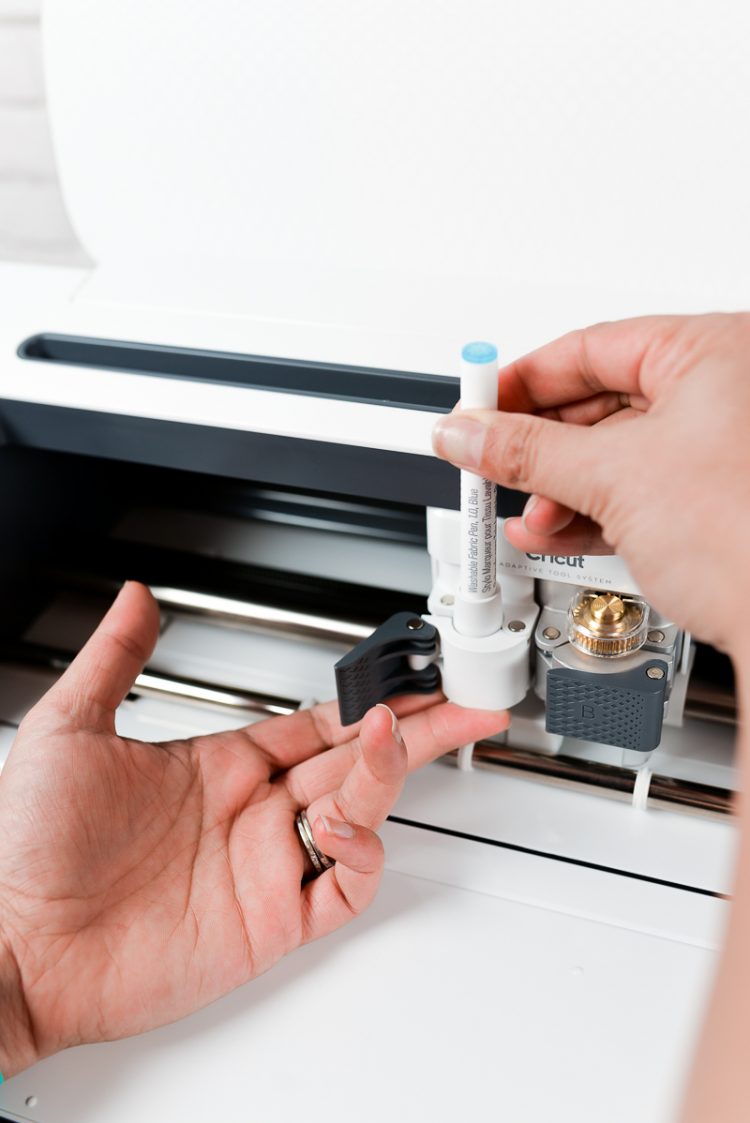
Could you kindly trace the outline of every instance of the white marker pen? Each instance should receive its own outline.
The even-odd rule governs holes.
[[[503,618],[502,601],[496,578],[496,485],[491,481],[463,469],[460,474],[461,500],[460,547],[460,578],[455,602],[453,622],[457,633],[477,637],[490,635],[502,628]],[[461,409],[498,409],[498,373],[497,350],[493,343],[473,342],[463,347],[461,370]]]

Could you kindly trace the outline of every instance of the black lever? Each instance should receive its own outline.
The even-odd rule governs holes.
[[[338,661],[335,666],[335,672],[341,724],[346,726],[360,720],[371,707],[396,694],[411,693],[430,693],[438,689],[440,684],[440,670],[434,662],[416,671],[409,663],[409,656],[436,657],[438,650],[438,633],[436,628],[418,616],[407,612],[400,612],[391,617]]]

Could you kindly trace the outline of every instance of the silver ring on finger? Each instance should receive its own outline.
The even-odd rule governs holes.
[[[304,809],[299,811],[295,819],[295,826],[304,849],[314,869],[313,877],[317,877],[336,864],[322,852],[316,844],[306,811]]]

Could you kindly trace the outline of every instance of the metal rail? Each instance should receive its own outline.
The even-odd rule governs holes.
[[[200,680],[169,675],[148,666],[136,679],[128,694],[139,696],[164,697],[196,704],[262,714],[267,716],[286,715],[296,712],[301,705],[299,701]],[[21,644],[0,656],[0,660],[21,668],[42,668],[63,671],[73,660],[75,653],[60,649],[31,644]]]
[[[557,755],[540,754],[491,742],[480,742],[474,747],[473,764],[486,768],[499,768],[525,774],[550,783],[580,790],[596,790],[597,794],[628,801],[632,799],[637,774],[631,770],[586,759]],[[733,791],[653,773],[649,784],[648,807],[676,808],[723,818],[732,811]]]
[[[343,621],[252,602],[248,602],[216,595],[164,586],[151,586],[151,592],[162,607],[177,609],[275,631],[313,638],[333,640],[349,644],[356,644],[371,634],[373,627],[348,621]]]
[[[300,707],[298,702],[278,697],[232,688],[219,687],[198,680],[186,679],[177,679],[148,669],[138,676],[131,690],[135,695],[166,697],[207,705],[264,714],[268,716],[287,715],[295,712]]]

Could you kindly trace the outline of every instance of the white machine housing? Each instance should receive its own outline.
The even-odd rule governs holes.
[[[327,580],[375,605],[378,596],[427,597],[449,643],[444,597],[453,587],[450,526],[457,503],[456,473],[430,454],[436,409],[391,396],[352,393],[296,390],[169,368],[169,362],[260,355],[280,372],[311,363],[324,383],[336,366],[450,378],[467,339],[494,339],[506,361],[569,329],[594,321],[647,313],[745,309],[750,301],[746,134],[748,9],[737,0],[705,5],[499,2],[224,0],[45,0],[43,18],[46,85],[63,195],[90,269],[0,265],[0,450],[3,626],[16,619],[24,650],[80,645],[103,605],[75,590],[42,597],[30,577],[47,544],[100,535],[116,559],[135,546],[279,573],[290,584]],[[175,1027],[54,1057],[0,1086],[0,1116],[16,1123],[246,1120],[329,1119],[332,1087],[363,1123],[383,1119],[506,1118],[518,1123],[666,1123],[678,1104],[726,921],[735,839],[725,808],[734,786],[733,727],[691,718],[667,732],[651,763],[666,800],[674,787],[716,793],[713,816],[646,799],[597,746],[562,745],[543,731],[542,701],[531,692],[527,636],[496,657],[518,700],[511,734],[494,746],[500,767],[463,772],[439,763],[412,777],[384,836],[388,858],[380,899],[353,929],[292,956],[267,977]],[[155,740],[213,730],[258,717],[247,699],[263,697],[269,714],[333,692],[333,663],[368,627],[341,635],[304,615],[212,590],[211,618],[188,611],[167,579],[159,585],[166,623],[149,673],[118,715],[122,732]],[[0,761],[23,714],[60,671],[11,662],[0,667]],[[507,604],[530,632],[537,622],[543,562],[505,557],[498,564]],[[428,545],[393,529],[406,510],[427,512]],[[256,513],[211,502],[249,483]],[[596,587],[624,589],[617,562],[599,561]],[[275,505],[281,491],[310,505],[286,522]],[[353,526],[362,505],[372,526],[336,528],[342,501]],[[575,567],[556,566],[555,583],[579,577]],[[90,345],[86,361],[71,357],[81,340]],[[391,518],[378,537],[374,510]]]

